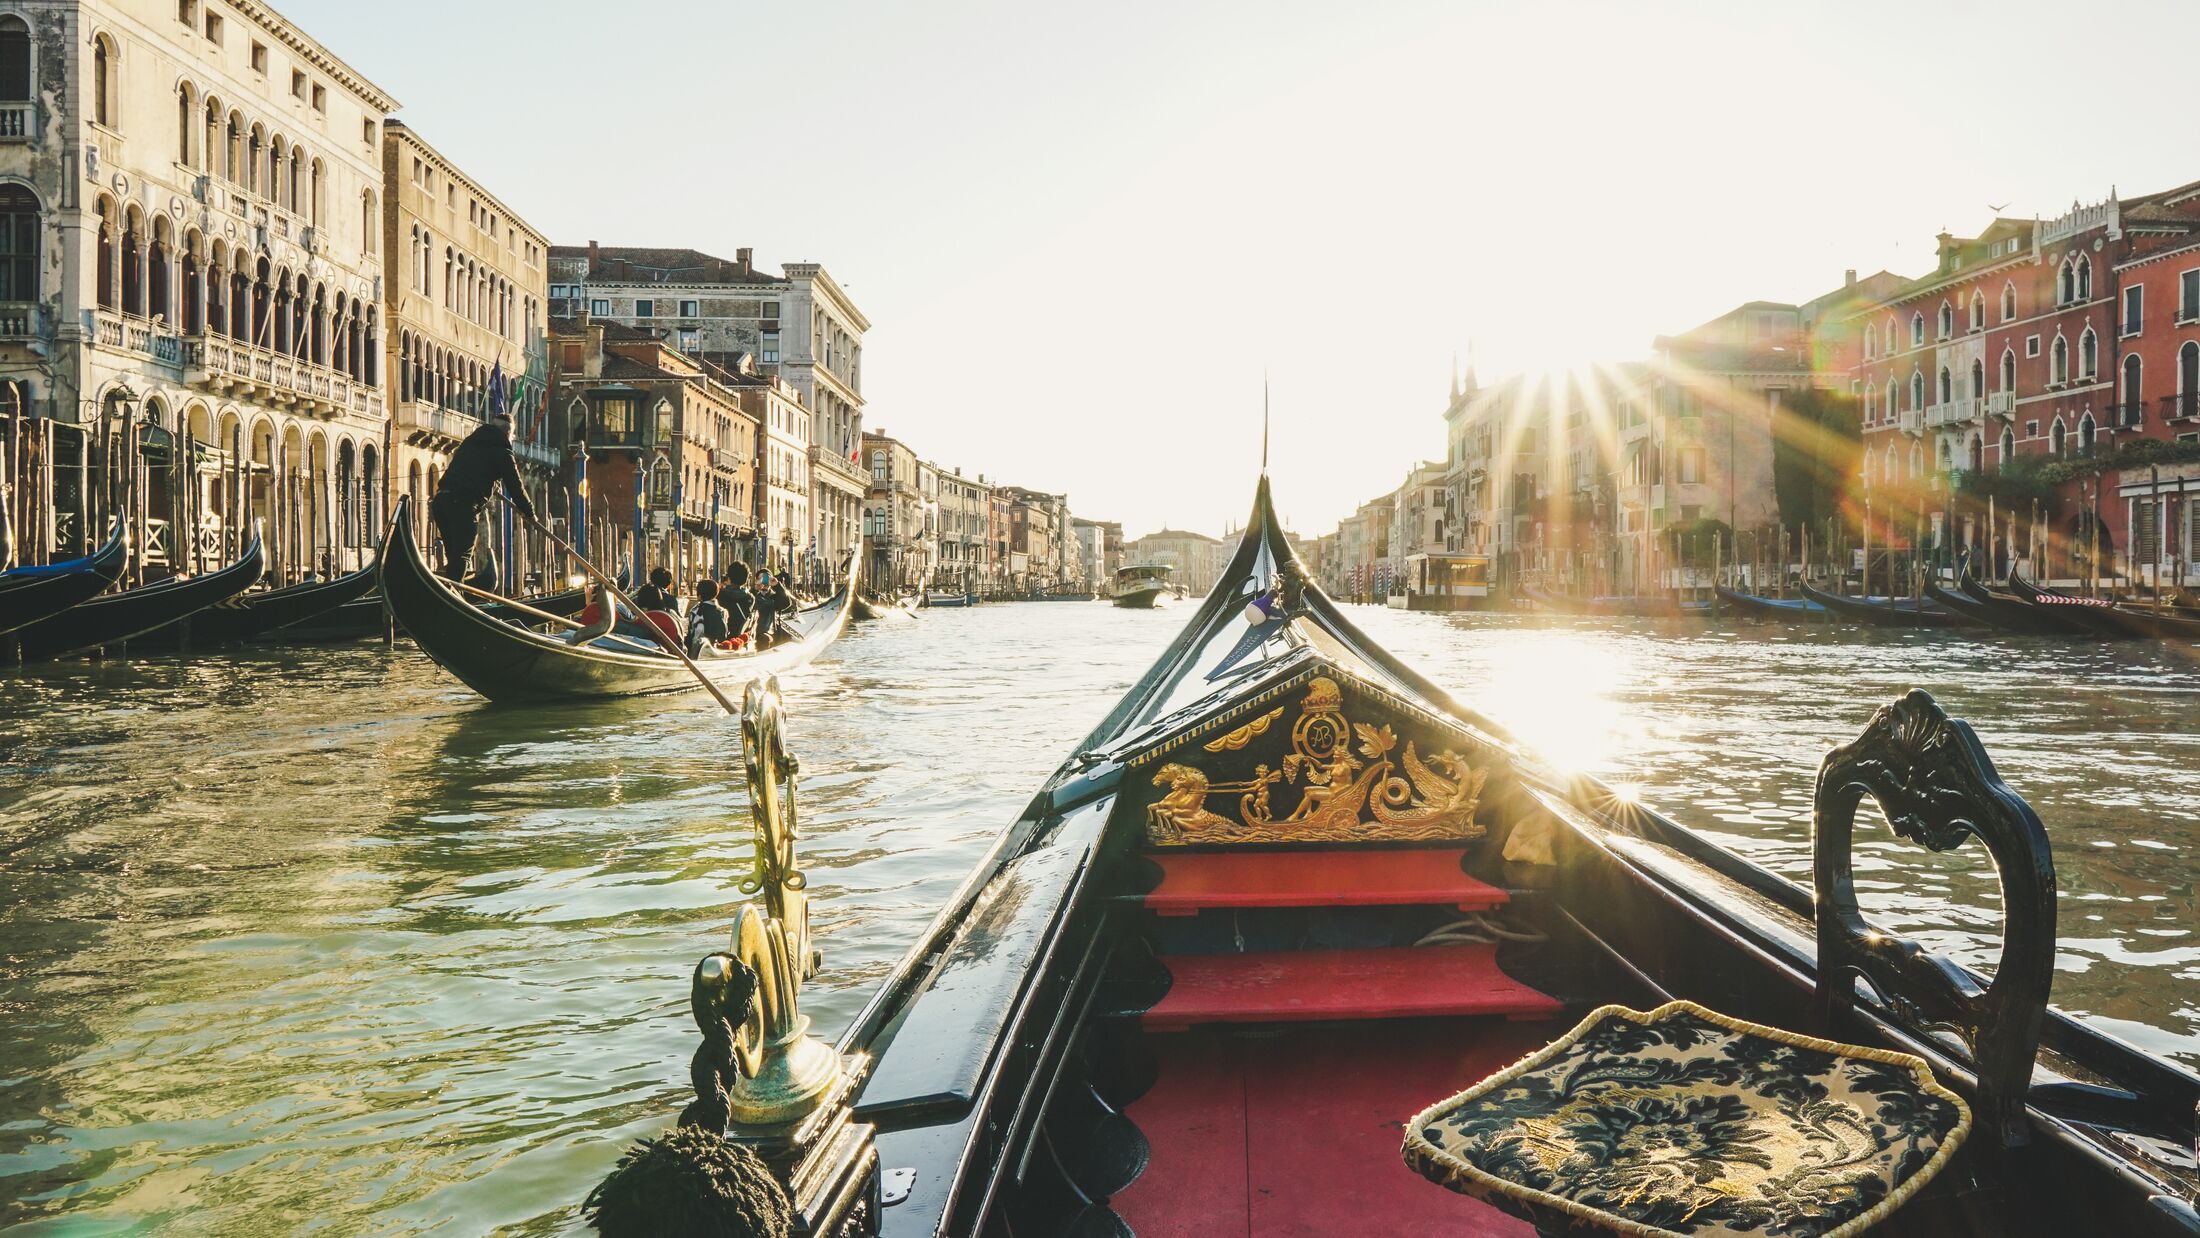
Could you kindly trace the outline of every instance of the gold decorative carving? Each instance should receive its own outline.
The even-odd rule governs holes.
[[[1241,750],[1253,739],[1263,735],[1274,721],[1283,714],[1285,707],[1279,707],[1247,724],[1203,745],[1207,751],[1214,752]]]
[[[1162,764],[1151,780],[1164,793],[1147,808],[1147,835],[1155,845],[1273,842],[1471,840],[1487,833],[1475,819],[1488,771],[1469,768],[1464,757],[1448,749],[1423,756],[1414,740],[1401,741],[1391,725],[1350,721],[1338,682],[1323,675],[1310,680],[1290,730],[1290,750],[1274,763],[1258,762],[1248,777],[1218,781],[1206,770],[1179,761]],[[1289,708],[1283,706],[1202,746],[1209,752],[1243,751]],[[1279,787],[1297,789],[1297,800],[1288,812],[1278,817],[1274,801]],[[1234,817],[1206,806],[1213,796],[1236,796]]]

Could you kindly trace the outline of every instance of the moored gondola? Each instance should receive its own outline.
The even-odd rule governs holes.
[[[121,644],[174,623],[240,593],[258,581],[264,569],[264,554],[257,532],[237,561],[202,576],[170,580],[96,597],[0,638],[14,643],[23,661],[45,660]]]
[[[1893,598],[1856,598],[1817,589],[1805,582],[1800,586],[1805,597],[1837,615],[1872,626],[1919,629],[1941,629],[1968,626],[1973,622],[1962,614],[1935,606],[1927,606],[1916,600]]]
[[[1716,591],[1721,603],[1740,613],[1762,619],[1795,623],[1826,623],[1834,620],[1835,614],[1824,605],[1809,598],[1782,599],[1744,593],[1721,586]]]
[[[111,538],[92,555],[55,564],[24,567],[0,573],[0,637],[59,614],[105,591],[120,578],[128,563],[128,517],[118,515]]]
[[[2020,597],[1992,590],[1966,574],[1958,580],[1958,588],[1989,615],[1991,621],[2007,630],[2037,634],[2072,636],[2098,636],[2097,629],[2071,614],[2030,604]]]
[[[183,620],[136,640],[135,645],[150,649],[174,649],[238,644],[275,633],[291,625],[306,623],[371,594],[376,584],[378,565],[371,564],[330,580],[308,582],[263,592],[246,591],[193,614]]]
[[[382,594],[394,618],[430,657],[478,693],[498,703],[594,699],[698,690],[700,684],[684,662],[649,644],[613,636],[579,647],[556,634],[539,633],[507,622],[477,605],[430,570],[413,536],[410,497],[401,497],[380,551]],[[787,621],[795,636],[763,649],[703,658],[698,662],[714,684],[732,686],[807,664],[845,628],[854,580],[851,560],[850,575],[833,597],[817,606],[796,613]]]
[[[260,643],[275,644],[333,643],[381,636],[389,622],[380,597],[373,584],[378,584],[380,566],[377,562],[375,579],[366,594],[308,619],[295,622],[256,638]],[[542,613],[562,619],[576,615],[587,603],[585,590],[569,589],[517,599],[517,605],[499,601],[484,601],[479,604],[485,613],[509,623],[539,629],[548,626],[536,616]]]
[[[2007,580],[2013,595],[2042,614],[2080,626],[2099,636],[2111,638],[2134,638],[2149,637],[2192,641],[2200,639],[2200,620],[2186,619],[2170,613],[2120,605],[2104,599],[2077,597],[2042,587],[2012,571]]]
[[[1404,1233],[1525,1234],[1591,1221],[1627,1233],[2188,1235],[2194,1232],[2192,1146],[2200,1078],[2050,1008],[2056,909],[2053,859],[2039,818],[2001,781],[1971,731],[1916,692],[1885,708],[1817,770],[1814,890],[1741,859],[1596,780],[1557,769],[1369,640],[1298,567],[1262,482],[1247,535],[1190,625],[1045,784],[832,1048],[805,1041],[793,996],[813,966],[790,829],[772,833],[782,761],[746,754],[764,837],[732,949],[697,968],[692,1008],[704,1034],[685,1126],[591,1200],[635,1231],[651,1209],[652,1169],[687,1156],[724,1168],[718,1133],[758,1153],[745,1171],[779,1179],[805,1233],[915,1235]],[[1870,797],[1902,838],[1944,852],[1977,837],[2000,878],[2008,922],[1992,979],[1867,926],[1856,906],[1848,853],[1857,807]]]

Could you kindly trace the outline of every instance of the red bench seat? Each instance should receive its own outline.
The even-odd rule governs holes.
[[[1517,1019],[1548,1018],[1560,1012],[1562,1003],[1507,976],[1496,964],[1496,945],[1478,943],[1368,949],[1178,955],[1160,957],[1172,980],[1166,996],[1142,1016],[1143,1025],[1154,1031],[1172,1031],[1209,1023],[1256,1023],[1484,1015],[1502,1015]]]
[[[1144,896],[1144,904],[1161,915],[1191,915],[1208,908],[1416,905],[1454,906],[1467,911],[1490,911],[1507,903],[1505,892],[1461,872],[1462,848],[1366,851],[1319,850],[1170,854],[1149,855],[1165,874],[1159,886]]]

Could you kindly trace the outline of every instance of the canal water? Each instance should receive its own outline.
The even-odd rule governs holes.
[[[577,1201],[631,1139],[663,1129],[686,1098],[689,967],[722,940],[750,853],[734,726],[692,698],[528,710],[489,710],[402,643],[0,671],[0,1228],[22,1235],[549,1234],[575,1231]],[[1807,882],[1810,777],[1825,746],[1855,734],[1874,705],[1919,685],[1974,722],[2009,782],[2038,808],[2055,841],[2063,889],[2056,1001],[2151,1050],[2199,1067],[2200,667],[2171,649],[1915,634],[1680,628],[1631,621],[1423,615],[1359,608],[1372,634],[1564,764],[1598,773],[1726,844]],[[787,686],[818,932],[828,965],[807,1006],[826,1032],[839,1030],[1001,827],[1189,615],[1064,603],[989,606],[861,627]],[[1998,893],[1976,853],[1929,857],[1875,835],[1857,864],[1869,913],[1969,962],[1992,962]]]

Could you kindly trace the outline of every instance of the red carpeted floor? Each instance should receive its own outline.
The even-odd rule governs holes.
[[[1556,1025],[1485,1018],[1374,1023],[1246,1035],[1240,1029],[1217,1027],[1148,1038],[1161,1060],[1156,1085],[1126,1111],[1152,1145],[1149,1167],[1109,1203],[1142,1238],[1302,1238],[1414,1236],[1532,1238],[1533,1228],[1477,1201],[1431,1184],[1406,1168],[1398,1155],[1407,1118],[1530,1052],[1562,1029]]]
[[[1495,944],[1475,943],[1390,948],[1170,955],[1159,959],[1172,975],[1167,994],[1142,1016],[1146,1028],[1157,1030],[1183,1029],[1201,1023],[1257,1023],[1499,1014],[1517,1018],[1545,1019],[1559,1012],[1560,1002],[1511,978],[1499,968]]]

